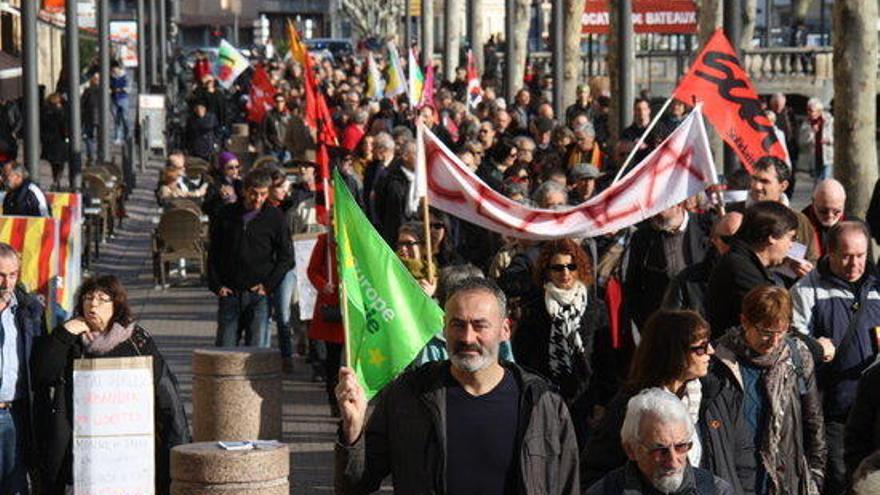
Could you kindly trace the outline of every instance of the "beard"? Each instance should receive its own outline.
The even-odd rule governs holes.
[[[499,350],[498,344],[491,348],[484,347],[477,344],[473,344],[455,343],[452,349],[448,349],[452,365],[461,370],[470,373],[474,373],[484,369],[497,361]],[[464,351],[474,351],[478,353],[477,355],[465,354]]]
[[[684,476],[684,468],[676,470],[662,471],[657,472],[651,479],[651,483],[659,492],[666,494],[674,493],[681,487]]]

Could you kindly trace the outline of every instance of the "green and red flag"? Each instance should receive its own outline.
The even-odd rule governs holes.
[[[226,89],[229,89],[237,78],[250,66],[249,61],[232,45],[225,40],[221,40],[218,52],[218,57],[215,69],[218,83]]]
[[[369,400],[409,365],[426,344],[443,326],[443,312],[435,302],[427,296],[396,255],[372,226],[355,201],[338,172],[334,171],[334,187],[336,194],[334,208],[335,231],[340,282],[343,288],[340,293],[348,350],[349,365],[355,372]]]

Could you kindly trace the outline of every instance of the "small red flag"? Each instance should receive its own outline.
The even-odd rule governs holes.
[[[747,74],[742,68],[731,44],[720,29],[715,32],[675,91],[673,97],[689,104],[699,102],[704,102],[703,112],[726,143],[734,149],[748,172],[752,173],[754,164],[767,157],[776,157],[788,163],[787,154],[773,126],[764,114],[756,92]]]
[[[257,123],[262,123],[267,111],[271,110],[276,90],[262,64],[256,67],[251,82],[250,96],[247,108],[249,121]]]

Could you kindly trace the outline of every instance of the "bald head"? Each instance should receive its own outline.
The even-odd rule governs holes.
[[[846,193],[844,188],[841,183],[834,179],[827,179],[819,182],[814,189],[812,197],[812,208],[815,215],[823,227],[829,228],[834,226],[842,219],[844,211],[846,199]]]
[[[730,248],[728,241],[730,237],[734,236],[740,227],[743,217],[742,213],[736,212],[729,212],[723,216],[713,225],[711,237],[711,241],[720,254],[725,254]]]

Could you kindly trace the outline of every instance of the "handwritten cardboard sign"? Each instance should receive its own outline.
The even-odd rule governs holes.
[[[318,238],[319,234],[315,233],[309,234],[301,234],[293,236],[293,244],[296,267],[297,283],[297,291],[300,310],[300,320],[304,321],[312,319],[316,302],[317,294],[317,290],[308,278],[307,271],[310,259]]]
[[[73,455],[74,495],[155,495],[154,394],[152,356],[119,358],[82,359],[74,361]]]

